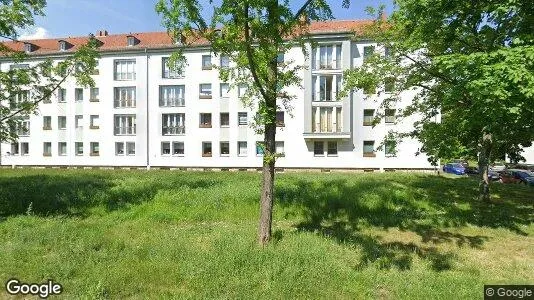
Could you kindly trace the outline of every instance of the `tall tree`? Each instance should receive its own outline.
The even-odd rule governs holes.
[[[220,76],[222,80],[232,82],[231,86],[247,86],[246,93],[242,99],[247,104],[255,108],[258,112],[255,119],[258,131],[264,134],[264,148],[258,241],[262,246],[269,242],[271,233],[276,154],[275,147],[277,99],[288,107],[291,99],[295,97],[284,92],[284,88],[294,85],[298,85],[301,81],[298,74],[302,67],[289,62],[278,63],[278,55],[295,46],[303,47],[306,40],[307,21],[333,19],[332,13],[326,0],[308,0],[295,12],[291,10],[289,0],[282,1],[274,0],[223,0],[216,4],[212,1],[208,1],[213,7],[213,13],[209,21],[204,18],[202,8],[198,0],[159,0],[155,9],[163,18],[163,23],[175,40],[180,41],[186,46],[203,37],[209,44],[213,53],[230,58],[233,63],[229,68],[220,68]],[[173,56],[180,69],[186,63],[182,47]],[[348,6],[350,0],[343,0],[344,6]]]
[[[34,16],[44,16],[45,0],[0,0],[0,37],[6,41],[0,43],[0,60],[13,64],[9,70],[0,72],[0,142],[16,140],[22,125],[21,120],[30,114],[35,113],[40,102],[50,98],[56,89],[71,76],[75,77],[78,84],[82,86],[93,86],[94,82],[91,76],[96,66],[97,51],[98,43],[93,36],[89,38],[87,44],[81,46],[78,50],[56,64],[50,59],[31,60],[31,54],[26,51],[24,42],[18,41],[18,32],[34,25]],[[33,47],[30,41],[27,47]]]
[[[423,144],[421,151],[427,153],[434,162],[441,158],[447,159],[459,155],[477,157],[480,176],[480,201],[490,201],[488,170],[490,162],[505,155],[515,159],[521,158],[522,147],[528,147],[534,139],[534,45],[534,2],[517,0],[488,0],[480,1],[446,0],[425,1],[419,0],[395,0],[396,8],[392,15],[386,20],[377,16],[376,22],[367,29],[367,38],[377,41],[379,51],[360,67],[345,73],[345,87],[349,90],[357,88],[376,88],[386,83],[392,93],[383,95],[383,107],[392,106],[405,95],[415,94],[412,103],[401,112],[403,116],[417,115],[421,118],[414,125],[414,131],[396,133],[399,138],[407,136],[418,138]],[[370,13],[380,16],[382,11],[370,8]]]

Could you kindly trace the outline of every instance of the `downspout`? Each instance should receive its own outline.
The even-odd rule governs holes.
[[[149,113],[150,115],[149,108],[149,86],[150,88],[149,81],[149,60],[150,58],[146,48],[145,47],[146,63],[146,125],[147,123],[146,130],[146,169],[150,171],[150,130]]]

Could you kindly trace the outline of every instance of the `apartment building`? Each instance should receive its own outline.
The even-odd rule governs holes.
[[[208,44],[201,40],[184,49],[188,64],[181,74],[168,67],[168,57],[178,47],[165,32],[110,35],[105,31],[99,31],[96,36],[101,45],[97,72],[94,76],[95,88],[78,87],[73,79],[67,80],[50,100],[39,105],[38,114],[29,116],[20,132],[18,142],[1,144],[1,165],[54,166],[105,166],[209,168],[256,168],[262,165],[261,135],[257,135],[250,125],[256,112],[242,104],[240,97],[243,92],[240,88],[231,88],[229,83],[221,81],[214,65],[224,66],[232,63],[228,58],[212,55]],[[292,103],[292,112],[287,112],[281,107],[277,114],[276,149],[283,155],[276,163],[281,168],[370,169],[382,170],[399,169],[434,169],[423,155],[414,155],[420,147],[417,141],[407,140],[396,146],[396,152],[388,142],[381,150],[378,146],[390,130],[411,129],[414,119],[400,120],[395,116],[403,104],[384,112],[380,111],[380,96],[375,92],[356,91],[338,101],[337,96],[343,85],[343,71],[362,64],[366,57],[375,51],[385,52],[370,41],[353,41],[354,32],[368,21],[353,21],[312,22],[310,30],[315,43],[307,45],[310,55],[306,58],[300,48],[294,48],[280,56],[280,60],[307,66],[301,71],[302,87],[290,87],[286,92],[298,96]],[[48,58],[58,61],[70,54],[88,38],[74,38],[37,40],[5,43],[10,47],[27,52],[31,58],[29,64]],[[24,66],[0,59],[1,71]],[[379,111],[385,115],[381,123],[373,127],[370,122]],[[410,92],[406,92],[404,105],[410,102]],[[17,97],[33,97],[29,92]]]

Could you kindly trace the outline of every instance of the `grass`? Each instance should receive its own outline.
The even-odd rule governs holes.
[[[451,178],[417,174],[280,174],[277,178],[273,242],[263,250],[256,243],[260,175],[255,173],[207,173],[160,171],[117,171],[29,170],[0,170],[0,282],[12,277],[28,282],[42,282],[50,278],[63,285],[64,291],[60,298],[104,299],[109,298],[229,298],[417,299],[465,299],[482,298],[483,284],[525,284],[534,282],[534,189],[522,186],[494,184],[492,193],[495,203],[488,206],[476,201],[477,182],[468,178]],[[1,289],[0,298],[9,296]]]

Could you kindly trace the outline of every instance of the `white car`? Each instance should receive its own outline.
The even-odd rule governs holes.
[[[501,162],[497,162],[490,166],[490,170],[497,172],[501,172],[505,170],[506,168],[505,164]]]

